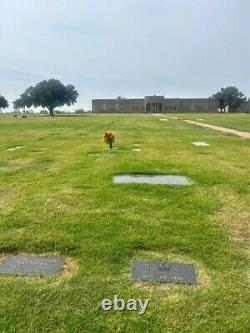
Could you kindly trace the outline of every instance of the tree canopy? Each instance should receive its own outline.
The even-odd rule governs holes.
[[[24,108],[25,107],[24,102],[21,97],[17,99],[13,102],[14,109],[17,110],[20,108]]]
[[[56,107],[60,107],[64,105],[70,106],[76,102],[78,95],[77,91],[73,85],[69,85],[65,86],[59,80],[53,79],[44,80],[36,84],[33,88],[33,85],[26,89],[24,93],[20,95],[20,97],[13,102],[13,104],[15,109],[28,107],[29,109],[32,105],[35,107],[41,106],[42,108],[46,107],[49,111],[50,115],[52,116],[54,115],[53,111]]]
[[[56,107],[60,107],[64,105],[70,106],[76,102],[78,95],[77,91],[73,85],[69,85],[65,86],[58,80],[54,79],[46,80],[40,82],[33,87],[29,87],[28,96],[30,95],[33,104],[36,108],[37,106],[46,107],[49,111],[51,116],[53,116],[53,111]]]
[[[25,107],[29,108],[31,107],[33,103],[32,99],[31,92],[33,88],[32,86],[28,88],[27,88],[24,93],[20,95],[20,97],[13,102],[14,109],[24,108],[25,110]]]
[[[30,108],[32,106],[33,102],[31,94],[33,89],[33,87],[31,86],[28,88],[27,88],[23,94],[21,94],[20,98],[22,102],[24,108],[25,107]]]
[[[8,106],[8,101],[7,100],[4,96],[0,95],[0,110],[3,109],[7,108],[9,105]]]
[[[212,98],[218,101],[218,106],[223,109],[227,106],[229,106],[230,109],[234,109],[235,110],[239,107],[245,102],[246,102],[246,98],[243,93],[236,88],[237,87],[230,86],[229,87],[223,88],[221,88],[221,90],[212,96]]]

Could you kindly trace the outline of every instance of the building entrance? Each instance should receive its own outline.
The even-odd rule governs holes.
[[[161,113],[162,111],[162,103],[147,103],[146,106],[146,111],[149,113]]]

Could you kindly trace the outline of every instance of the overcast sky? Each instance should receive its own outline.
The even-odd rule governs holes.
[[[246,94],[250,96],[250,0],[38,0],[0,0],[0,94],[4,95],[10,102],[17,98],[27,87],[44,79],[57,78],[65,84],[74,84],[80,95],[77,103],[73,108],[91,109],[91,99],[98,98],[115,98],[119,96],[142,98],[146,95],[161,94],[167,97],[207,97],[224,86],[235,85]]]

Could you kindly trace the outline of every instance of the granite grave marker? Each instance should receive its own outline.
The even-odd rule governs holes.
[[[191,284],[197,284],[197,279],[194,268],[193,264],[182,263],[162,262],[134,261],[132,268],[132,280],[135,281],[151,282],[164,283]]]
[[[64,263],[64,259],[56,256],[50,257],[34,256],[30,256],[18,255],[16,256],[9,256],[0,263],[0,274],[20,275],[25,276],[51,276],[59,274],[62,267]]]

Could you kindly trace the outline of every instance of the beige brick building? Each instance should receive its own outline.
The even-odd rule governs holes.
[[[92,100],[92,112],[97,113],[157,113],[200,112],[218,112],[218,107],[217,102],[212,99],[208,98],[164,98],[164,96],[158,96],[154,95],[152,96],[145,96],[145,98],[137,99],[127,99],[123,98],[111,99],[96,99]],[[243,107],[242,107],[237,110],[239,112],[249,112],[249,103]]]

